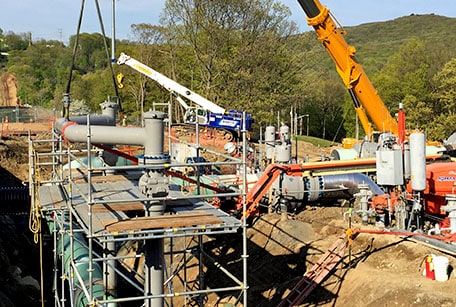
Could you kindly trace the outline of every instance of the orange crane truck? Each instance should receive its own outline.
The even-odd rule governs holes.
[[[369,120],[370,119],[373,123],[378,132],[389,132],[398,137],[398,124],[387,108],[361,66],[355,58],[356,48],[348,44],[344,37],[346,31],[337,27],[335,17],[334,19],[327,7],[320,4],[319,0],[297,0],[307,15],[307,23],[314,28],[318,39],[323,45],[335,63],[336,69],[343,81],[353,101],[355,109],[360,120],[362,126],[368,138],[371,140],[374,128]]]

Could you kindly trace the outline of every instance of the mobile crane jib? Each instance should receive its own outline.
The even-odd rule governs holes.
[[[133,58],[123,53],[122,53],[116,63],[120,65],[125,64],[155,81],[161,86],[175,96],[177,101],[183,106],[186,111],[184,118],[185,123],[192,124],[198,123],[199,125],[238,131],[244,129],[249,130],[253,120],[251,114],[245,114],[245,128],[243,124],[243,112],[232,110],[225,112],[225,109],[217,105],[182,85],[158,72]],[[195,103],[198,107],[189,107],[182,98],[182,96]]]

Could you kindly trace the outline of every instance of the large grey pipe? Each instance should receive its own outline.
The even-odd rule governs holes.
[[[75,232],[70,236],[68,231],[70,227],[69,224],[69,217],[65,214],[54,213],[57,215],[52,217],[51,214],[46,214],[45,218],[51,234],[55,232],[59,234],[56,248],[60,255],[63,265],[63,270],[62,275],[66,276],[70,276],[71,268],[71,262],[75,263],[75,268],[78,274],[84,282],[84,285],[81,285],[78,278],[74,276],[73,280],[75,288],[88,287],[89,275],[88,271],[89,265],[87,261],[89,258],[87,242],[82,232]],[[104,299],[106,294],[104,290],[102,281],[103,277],[103,273],[99,264],[95,262],[92,269],[93,279],[93,299]],[[75,294],[73,303],[78,307],[83,307],[90,303],[82,290],[78,290]],[[61,223],[55,223],[57,219],[61,219]]]
[[[359,192],[358,185],[362,183],[367,184],[374,195],[383,195],[384,191],[371,179],[367,176],[361,173],[354,173],[352,174],[341,174],[335,175],[317,176],[309,178],[305,177],[298,177],[285,175],[280,177],[274,182],[273,187],[275,189],[284,197],[294,201],[313,202],[328,199],[345,199],[353,197],[354,194]]]
[[[110,126],[103,126],[91,125],[90,130],[91,135],[90,135],[92,143],[96,143],[108,145],[124,144],[125,145],[135,145],[142,146],[146,141],[146,132],[144,128]],[[66,122],[62,124],[61,133],[64,138],[70,142],[77,143],[82,143],[87,141],[88,134],[88,130],[86,126],[82,124],[78,124],[74,122]],[[56,128],[60,125],[56,124]]]
[[[352,173],[348,174],[330,175],[322,176],[318,181],[323,183],[322,188],[322,192],[324,193],[324,197],[330,198],[334,198],[341,194],[337,191],[344,191],[345,189],[344,195],[348,195],[352,198],[354,194],[359,192],[358,185],[362,183],[367,184],[374,195],[381,195],[386,194],[371,178],[364,174],[360,173]]]
[[[114,145],[118,144],[144,146],[144,156],[153,156],[162,155],[162,150],[164,142],[163,136],[157,135],[156,131],[162,131],[163,121],[153,119],[163,119],[165,115],[163,112],[149,111],[144,114],[145,124],[145,128],[95,125],[92,121],[93,118],[97,124],[107,122],[107,118],[101,116],[93,117],[89,116],[90,126],[90,134],[91,142],[95,144]],[[78,122],[69,121],[64,118],[57,120],[55,126],[58,132],[68,141],[76,143],[83,143],[87,141],[88,128],[85,124],[88,122],[80,117]]]
[[[115,126],[116,122],[116,115],[118,107],[117,103],[109,101],[105,101],[99,104],[102,111],[102,115],[90,115],[90,121],[91,125]],[[87,124],[87,116],[73,116],[67,120],[64,118],[58,121],[65,120],[70,122],[74,122],[78,124],[85,125]]]

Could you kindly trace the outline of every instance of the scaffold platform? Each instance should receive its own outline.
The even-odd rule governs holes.
[[[135,234],[142,235],[147,232],[149,236],[158,237],[169,237],[174,235],[179,236],[183,233],[201,235],[207,232],[216,233],[232,233],[242,226],[242,222],[236,218],[221,210],[214,207],[203,199],[199,199],[194,196],[189,197],[178,189],[171,188],[168,196],[161,200],[165,203],[166,210],[164,214],[159,216],[144,216],[146,200],[140,189],[137,182],[120,175],[108,175],[91,177],[90,184],[80,179],[56,185],[45,185],[40,187],[40,204],[43,211],[56,210],[73,210],[76,219],[82,223],[84,230],[88,228],[90,216],[92,217],[92,233],[94,237],[113,236],[131,236]],[[138,213],[131,217],[131,212]]]

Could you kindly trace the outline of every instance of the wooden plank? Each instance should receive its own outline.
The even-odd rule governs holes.
[[[59,187],[56,185],[52,186],[41,186],[39,189],[39,193],[40,203],[43,208],[61,208],[66,206],[66,202],[63,197]]]
[[[40,203],[42,207],[49,207],[53,205],[54,203],[53,199],[52,198],[52,191],[51,191],[49,186],[42,186],[40,187],[39,188],[39,195]]]
[[[145,230],[149,229],[172,228],[203,225],[217,224],[221,224],[222,220],[214,215],[203,212],[197,212],[199,213],[194,213],[178,215],[170,215],[150,217],[141,217],[115,222],[106,223],[105,226],[107,231],[113,232],[117,232],[133,230]],[[106,221],[100,221],[103,223]]]
[[[140,202],[124,202],[126,203],[121,203],[101,204],[97,204],[93,205],[92,210],[95,213],[107,212],[120,211],[136,211],[140,210],[143,211],[144,209],[144,205]]]
[[[128,180],[125,176],[121,175],[113,175],[103,176],[97,175],[91,177],[91,182],[94,183],[107,182],[124,181]],[[73,178],[73,180],[75,183],[79,183],[86,182],[87,184],[87,179],[88,179],[86,175],[82,176],[84,177],[77,177]]]
[[[75,206],[75,210],[80,218],[82,219],[86,227],[88,227],[89,223],[88,210],[88,206],[86,205],[78,205],[80,206]],[[104,230],[104,226],[100,219],[103,216],[97,215],[92,215],[92,231],[95,233],[99,232]],[[102,213],[102,215],[104,215],[109,214],[109,218],[112,220],[113,219],[117,219],[110,213]]]

